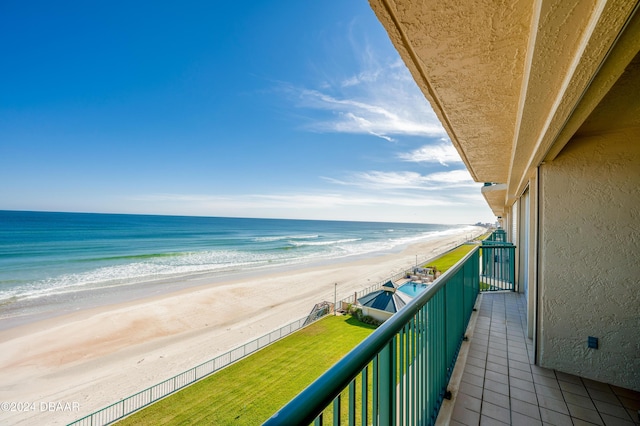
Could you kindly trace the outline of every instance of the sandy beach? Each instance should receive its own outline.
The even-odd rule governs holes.
[[[319,265],[264,272],[250,276],[232,278],[153,297],[88,309],[0,331],[0,400],[3,404],[0,413],[0,424],[66,424],[210,359],[242,344],[307,315],[317,302],[333,301],[336,282],[338,299],[346,297],[415,264],[416,254],[420,261],[432,258],[462,242],[470,234],[468,229],[461,233],[409,246],[397,253]],[[31,409],[25,412],[10,411],[27,403]],[[485,228],[477,228],[474,236],[482,233]],[[66,405],[69,411],[55,411]]]

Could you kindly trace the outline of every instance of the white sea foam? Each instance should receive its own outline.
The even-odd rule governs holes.
[[[435,225],[389,224],[381,226],[366,223],[281,221],[271,222],[266,227],[262,221],[209,218],[204,225],[201,218],[188,223],[186,228],[181,228],[184,218],[174,222],[173,218],[144,218],[144,224],[121,227],[121,220],[139,220],[139,217],[81,216],[70,214],[63,217],[70,220],[88,220],[96,226],[95,234],[87,234],[85,228],[61,228],[59,232],[27,245],[20,243],[5,248],[19,247],[24,252],[14,252],[17,261],[0,273],[0,304],[22,299],[33,299],[50,295],[168,280],[178,282],[191,276],[251,270],[266,267],[295,264],[393,251],[410,244],[457,233],[467,228]],[[42,214],[43,218],[52,217],[52,223],[46,222],[48,231],[61,216]],[[26,235],[41,235],[31,233],[32,221],[26,221],[24,228]],[[120,235],[123,228],[132,234]],[[113,234],[109,229],[115,223]]]
[[[277,236],[261,237],[257,237],[253,238],[253,242],[273,242],[283,240],[309,239],[315,239],[319,238],[319,235],[294,235],[290,236]]]
[[[306,246],[327,246],[350,242],[361,241],[361,238],[354,238],[350,239],[332,240],[328,241],[308,242],[289,241],[289,244],[299,247]]]
[[[107,266],[80,273],[70,273],[30,283],[19,288],[12,288],[0,291],[0,301],[17,298],[26,299],[103,287],[110,287],[135,284],[140,282],[199,274],[241,270],[264,266],[300,262],[310,259],[313,254],[295,257],[283,252],[272,253],[248,252],[228,250],[185,253],[181,255],[138,262]]]

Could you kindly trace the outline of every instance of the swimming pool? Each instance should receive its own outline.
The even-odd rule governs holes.
[[[426,289],[429,286],[423,283],[418,283],[410,281],[400,286],[398,290],[410,296],[415,298],[418,294]]]

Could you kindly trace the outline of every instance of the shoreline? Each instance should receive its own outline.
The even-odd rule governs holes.
[[[0,401],[43,402],[77,402],[80,408],[78,412],[46,413],[0,412],[0,423],[29,424],[37,420],[52,424],[63,424],[74,420],[201,363],[307,315],[315,304],[324,300],[333,302],[334,284],[338,282],[338,299],[344,298],[413,265],[417,254],[422,262],[450,249],[470,233],[467,231],[409,245],[398,252],[332,262],[322,261],[314,265],[301,265],[283,270],[251,271],[250,276],[219,277],[206,283],[142,298],[85,309],[6,329],[0,331],[0,369],[3,379],[0,389]],[[481,234],[484,228],[477,228],[473,235]]]
[[[153,297],[166,295],[203,286],[210,286],[229,281],[250,279],[259,275],[279,273],[294,273],[299,270],[316,267],[323,267],[399,253],[412,246],[439,240],[454,235],[462,238],[463,230],[451,234],[432,236],[420,241],[398,246],[391,249],[355,254],[344,257],[329,257],[318,260],[260,266],[246,270],[195,273],[158,278],[124,284],[67,291],[33,298],[26,298],[11,302],[1,303],[0,332],[9,329],[74,313],[80,311],[147,299]],[[466,228],[464,235],[474,232]],[[420,261],[429,260],[423,256]]]

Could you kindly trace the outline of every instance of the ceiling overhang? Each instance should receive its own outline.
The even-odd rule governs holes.
[[[553,159],[576,132],[611,89],[640,49],[640,15],[637,1],[536,0],[531,2],[482,0],[472,1],[370,0],[371,5],[424,95],[428,99],[475,181],[506,184],[503,200],[496,189],[482,189],[494,213],[506,209],[524,189],[532,173],[543,161]]]
[[[507,184],[493,184],[491,185],[486,185],[481,188],[481,192],[495,216],[500,217],[504,216],[505,201],[507,192]]]

